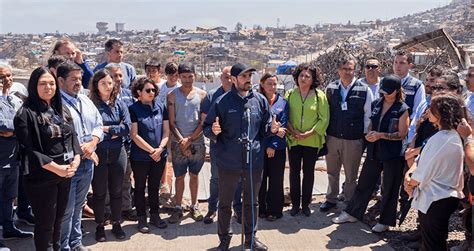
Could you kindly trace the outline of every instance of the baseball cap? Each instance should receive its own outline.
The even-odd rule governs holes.
[[[240,63],[237,63],[233,65],[231,69],[231,76],[237,77],[237,76],[249,71],[256,71],[256,69],[248,66],[244,64]]]
[[[381,80],[380,84],[380,88],[379,92],[383,94],[391,94],[395,91],[401,88],[401,80],[398,76],[391,74],[386,76]]]

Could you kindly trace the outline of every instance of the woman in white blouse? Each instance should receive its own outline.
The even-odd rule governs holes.
[[[419,217],[422,240],[422,245],[421,250],[447,250],[448,222],[451,214],[457,209],[459,200],[465,196],[462,191],[463,187],[463,162],[464,158],[463,145],[461,138],[456,130],[457,127],[465,116],[465,111],[463,101],[454,96],[448,95],[442,95],[432,99],[429,110],[429,120],[439,128],[439,132],[432,136],[424,147],[419,158],[418,164],[415,164],[408,173],[412,173],[411,177],[405,176],[405,189],[410,196],[413,197],[412,208],[419,210]]]

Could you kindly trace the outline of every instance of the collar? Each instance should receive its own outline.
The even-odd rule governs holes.
[[[409,77],[410,79],[410,75],[408,72],[407,75],[401,79],[402,86],[406,84],[405,82]]]
[[[71,101],[78,102],[80,100],[79,95],[76,95],[76,97],[72,96],[71,95],[67,93],[62,90],[60,90],[61,95],[65,98],[66,98]]]
[[[351,82],[347,87],[347,88],[344,87],[340,78],[338,81],[340,86],[346,90],[349,90],[354,83],[355,83],[356,79],[355,77],[354,77]]]
[[[254,95],[253,89],[249,90],[249,92],[247,96],[243,97],[241,96],[235,86],[236,85],[232,85],[232,87],[230,91],[228,92],[232,92],[235,95],[239,97],[239,98],[243,100],[247,100],[253,97]]]

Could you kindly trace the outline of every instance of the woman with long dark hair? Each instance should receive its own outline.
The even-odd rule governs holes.
[[[289,133],[287,137],[289,152],[290,178],[290,190],[292,205],[289,215],[296,216],[301,209],[305,216],[310,216],[311,212],[309,208],[311,201],[314,182],[314,167],[318,157],[318,153],[322,148],[325,141],[325,136],[326,130],[329,124],[329,106],[326,95],[320,90],[315,89],[322,83],[322,75],[319,68],[308,64],[303,63],[297,66],[293,74],[297,87],[288,91],[285,96],[289,106],[289,120],[287,127]],[[301,185],[300,173],[303,168],[303,180]]]
[[[464,157],[463,144],[461,138],[456,129],[466,115],[463,101],[458,97],[449,94],[435,97],[431,100],[429,111],[429,120],[440,130],[428,140],[420,155],[418,163],[414,165],[409,171],[413,175],[405,177],[405,190],[413,199],[411,207],[418,210],[418,214],[422,239],[422,245],[421,250],[447,250],[448,225],[450,216],[457,209],[460,199],[464,198],[463,189],[463,165]]]
[[[35,217],[35,249],[40,250],[60,250],[60,233],[62,218],[66,209],[70,187],[71,179],[80,163],[80,157],[81,149],[77,140],[71,115],[68,109],[63,107],[58,85],[55,77],[46,68],[40,67],[33,71],[28,83],[29,96],[24,105],[18,112],[14,121],[16,134],[21,147],[24,166],[23,172],[26,192],[30,201]]]
[[[285,129],[288,119],[289,108],[286,100],[277,93],[277,84],[278,80],[276,75],[271,73],[265,73],[260,80],[260,91],[267,99],[270,105],[272,114],[280,124],[280,128],[277,135],[265,138],[262,149],[265,149],[263,176],[258,198],[259,202],[259,217],[272,221],[282,217],[282,213],[284,202],[284,194],[283,189],[284,173],[286,158],[286,148]]]
[[[347,207],[339,216],[332,219],[333,222],[337,224],[362,220],[375,187],[383,170],[382,185],[383,193],[381,203],[381,210],[379,222],[372,229],[373,232],[383,232],[388,230],[390,226],[395,226],[396,222],[397,204],[400,187],[403,179],[404,159],[402,151],[403,141],[408,132],[409,120],[409,107],[404,102],[403,92],[400,78],[394,75],[388,75],[381,80],[380,92],[383,96],[372,103],[372,114],[370,118],[369,131],[366,137],[368,142],[367,147],[367,158],[365,159],[355,192]]]
[[[108,70],[103,69],[96,72],[93,76],[89,85],[90,92],[89,96],[97,108],[102,118],[103,122],[104,140],[97,145],[96,152],[99,158],[99,164],[94,170],[94,176],[92,181],[93,197],[93,204],[95,216],[95,220],[97,224],[95,236],[97,242],[102,242],[106,240],[104,225],[105,220],[104,215],[106,191],[109,190],[110,200],[110,205],[112,216],[112,232],[117,239],[125,239],[125,234],[120,225],[122,201],[122,185],[127,163],[127,155],[125,150],[123,137],[128,136],[131,125],[129,112],[127,106],[121,101],[117,99],[118,92],[118,88],[114,83],[111,75]]]

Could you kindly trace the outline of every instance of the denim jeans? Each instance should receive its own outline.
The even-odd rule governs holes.
[[[13,200],[17,195],[19,168],[18,166],[14,166],[7,168],[0,168],[0,217],[1,223],[3,227],[3,231],[13,230],[14,226],[12,216],[13,218]]]
[[[61,250],[69,250],[82,245],[81,219],[82,213],[82,209],[84,205],[87,193],[91,184],[93,173],[93,163],[91,160],[83,159],[71,181],[71,185],[68,202],[61,226]]]
[[[216,212],[218,207],[218,173],[216,161],[216,156],[215,150],[216,152],[215,146],[210,146],[210,161],[211,167],[210,190],[210,196],[208,200],[208,211]],[[233,202],[233,208],[236,213],[240,213],[242,209],[241,194],[242,188],[240,180],[235,191]]]

